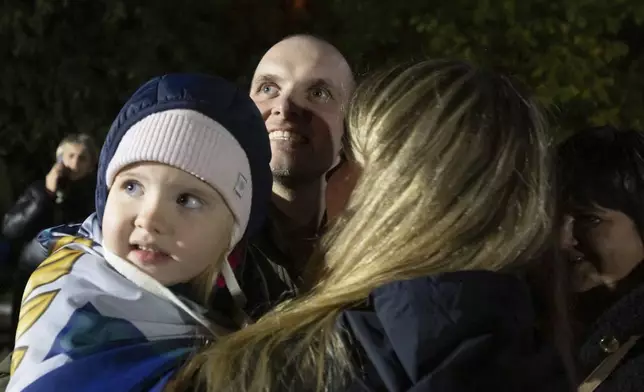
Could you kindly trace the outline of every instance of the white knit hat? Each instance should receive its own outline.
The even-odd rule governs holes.
[[[108,165],[106,172],[106,187],[111,187],[117,174],[125,167],[137,162],[157,162],[169,165],[187,172],[209,184],[222,196],[235,218],[235,223],[230,248],[237,244],[245,232],[249,219],[252,200],[252,185],[249,161],[239,142],[218,122],[194,110],[180,109],[172,109],[151,114],[138,121],[125,133]]]

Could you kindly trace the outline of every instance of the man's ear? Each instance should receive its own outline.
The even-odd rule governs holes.
[[[334,158],[333,165],[332,163],[331,170],[332,170],[336,169],[339,164],[343,161],[342,157],[343,151],[343,149],[341,148],[338,155]]]
[[[339,153],[337,156],[336,156],[330,170],[326,173],[326,180],[328,181],[331,176],[337,171],[346,160],[346,156],[344,152],[344,148],[342,146]]]
[[[64,149],[66,145],[66,143],[62,143],[57,147],[56,152],[56,161],[57,163],[62,162],[64,151]]]
[[[339,165],[347,160],[347,155],[346,153],[349,146],[348,133],[348,128],[346,118],[343,122],[343,133],[340,142],[339,150],[337,156],[336,156],[333,164],[332,169],[336,169]]]

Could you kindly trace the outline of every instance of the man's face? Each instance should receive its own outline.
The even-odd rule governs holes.
[[[567,242],[567,251],[571,254],[575,264],[573,269],[574,287],[577,291],[583,292],[602,284],[612,286],[625,277],[644,259],[644,245],[640,234],[632,219],[620,211],[597,207],[575,212],[572,233],[573,238]]]
[[[83,144],[73,143],[67,143],[62,146],[62,152],[61,157],[63,165],[69,169],[69,176],[72,181],[78,180],[84,177],[92,171],[93,167],[93,163],[88,150]]]
[[[344,127],[344,111],[353,83],[351,72],[345,60],[333,49],[315,41],[298,38],[291,38],[279,43],[266,53],[257,68],[252,82],[250,94],[263,116],[269,135],[272,153],[271,168],[274,176],[301,182],[319,179],[331,168],[338,158]]]

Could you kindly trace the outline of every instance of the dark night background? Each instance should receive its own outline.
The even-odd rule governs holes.
[[[416,0],[153,0],[5,0],[0,8],[0,84],[0,155],[8,166],[15,195],[28,183],[44,176],[53,163],[55,146],[65,134],[80,132],[95,134],[100,143],[119,107],[138,85],[153,76],[174,71],[192,71],[219,74],[246,86],[263,52],[286,35],[302,32],[313,33],[332,42],[346,55],[358,76],[388,63],[431,56],[467,59],[505,71],[524,81],[538,95],[551,114],[557,138],[588,125],[605,123],[640,128],[644,125],[642,94],[644,83],[644,57],[642,52],[644,4],[641,0],[456,0],[438,1]]]

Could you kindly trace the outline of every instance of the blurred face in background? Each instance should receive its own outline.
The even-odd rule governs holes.
[[[573,286],[576,292],[584,292],[600,285],[613,287],[635,269],[644,258],[644,245],[640,234],[633,220],[628,216],[620,211],[595,206],[594,208],[577,211],[568,218],[569,221],[564,229],[563,242],[565,248],[573,260]]]
[[[79,180],[88,174],[93,171],[94,162],[92,160],[90,152],[85,145],[78,143],[64,143],[59,150],[58,158],[68,170],[69,178],[73,181]]]

